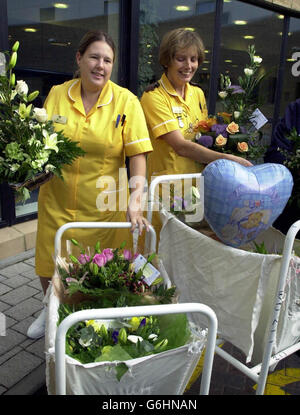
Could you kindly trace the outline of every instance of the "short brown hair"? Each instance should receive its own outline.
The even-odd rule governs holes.
[[[99,30],[91,30],[84,35],[80,41],[77,50],[80,54],[82,56],[90,45],[94,42],[97,41],[103,41],[107,43],[111,48],[113,52],[113,61],[115,61],[116,49],[115,44],[113,40],[110,35],[109,36],[106,32]],[[74,79],[75,78],[80,76],[79,70],[77,70],[74,75]]]
[[[175,55],[178,50],[188,48],[192,46],[196,47],[198,57],[198,61],[199,67],[204,60],[205,54],[203,42],[199,35],[195,32],[188,29],[183,28],[179,28],[168,32],[164,35],[160,45],[159,56],[159,63],[166,69]]]

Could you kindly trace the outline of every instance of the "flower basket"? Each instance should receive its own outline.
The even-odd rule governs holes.
[[[36,175],[32,178],[25,181],[21,183],[8,183],[9,186],[13,191],[18,192],[20,189],[25,187],[30,192],[37,189],[38,188],[53,178],[54,174],[51,172],[41,172]]]

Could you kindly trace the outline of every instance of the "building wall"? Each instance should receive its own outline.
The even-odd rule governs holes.
[[[290,9],[298,11],[300,11],[300,0],[264,0],[264,2],[269,3],[273,3],[271,4],[277,5]]]

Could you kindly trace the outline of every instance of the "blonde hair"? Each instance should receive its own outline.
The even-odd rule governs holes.
[[[159,62],[165,70],[169,66],[177,51],[179,50],[188,48],[192,46],[196,47],[198,58],[198,65],[200,66],[204,60],[205,54],[203,42],[199,35],[195,32],[188,29],[183,28],[179,28],[168,32],[164,35],[160,45],[159,56]]]

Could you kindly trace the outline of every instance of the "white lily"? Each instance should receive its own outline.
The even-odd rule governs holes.
[[[43,129],[44,142],[45,146],[44,148],[47,150],[47,149],[56,151],[57,152],[58,152],[57,141],[57,135],[56,133],[52,133],[50,136],[49,133],[45,130]]]
[[[28,94],[28,90],[29,90],[28,86],[26,82],[22,80],[21,80],[17,81],[16,89],[15,87],[17,93],[20,95],[26,95]]]
[[[249,68],[244,68],[244,72],[246,76],[252,76],[254,72],[253,69]]]
[[[138,341],[142,342],[143,340],[144,339],[140,336],[133,335],[129,335],[127,338],[127,340],[128,340],[133,343],[136,344],[137,344]]]
[[[262,58],[259,56],[253,56],[253,62],[259,64],[262,62]]]
[[[218,94],[221,99],[225,99],[227,97],[228,93],[225,91],[220,91]]]
[[[159,336],[155,334],[151,334],[148,336],[148,340],[156,341],[158,337]]]

